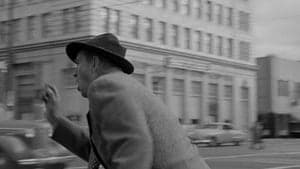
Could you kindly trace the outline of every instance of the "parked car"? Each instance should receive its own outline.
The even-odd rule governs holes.
[[[43,122],[32,121],[14,120],[0,121],[0,169],[25,169],[29,168],[50,169],[50,168],[61,169],[65,168],[67,163],[74,159],[74,156],[66,149],[48,137],[52,134],[49,123]]]
[[[224,143],[233,143],[236,145],[240,145],[240,143],[246,140],[246,133],[240,130],[234,129],[234,127],[229,123],[211,123],[203,126],[199,128],[197,128],[188,132],[188,135],[191,140],[192,144],[206,144],[212,146],[217,146]]]

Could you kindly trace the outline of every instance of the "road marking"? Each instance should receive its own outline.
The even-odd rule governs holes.
[[[266,169],[286,169],[291,168],[300,167],[300,165],[294,165],[292,166],[283,166],[279,167],[265,168]]]
[[[285,153],[261,153],[249,154],[237,155],[227,156],[223,156],[207,157],[203,158],[204,160],[208,160],[223,159],[238,158],[249,157],[260,156],[264,156],[279,155],[291,155],[300,154],[300,152],[287,152]]]

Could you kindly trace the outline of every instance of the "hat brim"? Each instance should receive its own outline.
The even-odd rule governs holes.
[[[95,52],[101,54],[105,54],[102,56],[104,56],[113,63],[122,69],[123,72],[129,74],[133,73],[134,69],[134,67],[128,60],[121,56],[115,54],[109,51],[103,49],[99,47],[94,46],[81,42],[70,42],[66,47],[66,53],[71,60],[75,63],[77,64],[76,59],[78,52],[80,52],[82,50],[86,50]]]

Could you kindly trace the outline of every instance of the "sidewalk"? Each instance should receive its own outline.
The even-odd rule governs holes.
[[[262,140],[264,141],[266,145],[280,145],[278,146],[287,145],[292,145],[297,144],[298,146],[300,143],[300,138],[266,138]],[[300,146],[299,145],[299,150],[300,150]]]
[[[262,151],[267,152],[300,152],[300,138],[265,138],[263,140],[265,147]],[[247,146],[251,143],[247,142],[249,143],[245,143]]]

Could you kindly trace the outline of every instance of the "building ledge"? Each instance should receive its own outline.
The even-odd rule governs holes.
[[[256,65],[252,63],[248,63],[237,60],[231,60],[219,58],[208,56],[202,54],[198,54],[194,52],[188,52],[178,49],[172,49],[168,47],[161,47],[153,45],[144,44],[139,42],[135,42],[132,40],[124,39],[120,38],[121,43],[128,48],[131,49],[144,52],[149,52],[167,56],[177,56],[184,57],[192,59],[195,59],[212,63],[212,64],[216,64],[233,67],[236,68],[245,69],[253,71],[257,71],[258,69],[257,65]],[[54,48],[59,47],[63,47],[67,44],[72,41],[84,41],[94,36],[92,35],[87,35],[85,36],[75,37],[58,40],[46,41],[38,43],[19,45],[15,46],[11,48],[15,53],[20,53],[20,52],[36,50]],[[5,47],[1,47],[3,48],[0,48],[0,58],[6,57],[7,55],[6,51],[9,49]]]

